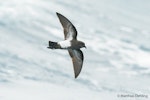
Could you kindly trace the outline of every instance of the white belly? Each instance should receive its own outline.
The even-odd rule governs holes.
[[[68,40],[64,40],[66,41],[61,41],[57,43],[63,48],[67,48],[71,46],[71,42]]]

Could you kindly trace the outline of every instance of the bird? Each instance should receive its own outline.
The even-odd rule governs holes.
[[[63,28],[64,34],[64,40],[59,42],[57,42],[49,41],[49,46],[46,48],[51,49],[61,49],[68,50],[70,56],[72,60],[74,72],[74,76],[76,79],[79,75],[81,71],[83,65],[84,57],[83,52],[79,49],[84,48],[86,48],[85,43],[81,41],[77,40],[77,31],[75,27],[66,17],[61,14],[57,12],[56,13],[56,14]]]

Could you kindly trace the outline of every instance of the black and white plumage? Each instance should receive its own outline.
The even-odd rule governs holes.
[[[84,57],[82,51],[81,52],[80,48],[85,47],[86,47],[84,42],[80,41],[77,40],[77,31],[75,27],[67,18],[62,15],[58,13],[56,13],[64,30],[64,39],[65,39],[64,41],[56,42],[49,41],[49,47],[47,48],[52,49],[64,49],[68,50],[70,56],[71,56],[73,64],[74,70],[75,78],[77,78],[81,71],[83,63]]]

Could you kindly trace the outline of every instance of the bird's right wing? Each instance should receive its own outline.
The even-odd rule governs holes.
[[[65,40],[68,39],[72,39],[70,40],[75,39],[77,38],[77,31],[73,24],[65,17],[62,15],[56,12],[57,15],[63,27],[64,31]]]
[[[74,70],[75,78],[77,78],[77,77],[80,73],[82,68],[84,57],[82,51],[79,49],[75,50],[68,50],[69,53],[72,59]]]

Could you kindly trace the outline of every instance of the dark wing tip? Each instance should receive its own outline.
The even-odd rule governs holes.
[[[75,80],[79,75],[80,73],[76,74],[75,75]]]
[[[59,17],[62,16],[65,17],[63,15],[57,12],[56,11],[56,15]]]
[[[78,76],[75,76],[75,80],[77,77]]]
[[[60,15],[60,13],[56,12],[57,15]]]
[[[81,64],[81,68],[77,70],[74,69],[74,74],[76,79],[78,77],[81,71],[82,67],[82,66]],[[74,65],[74,67],[75,67],[75,66]]]

